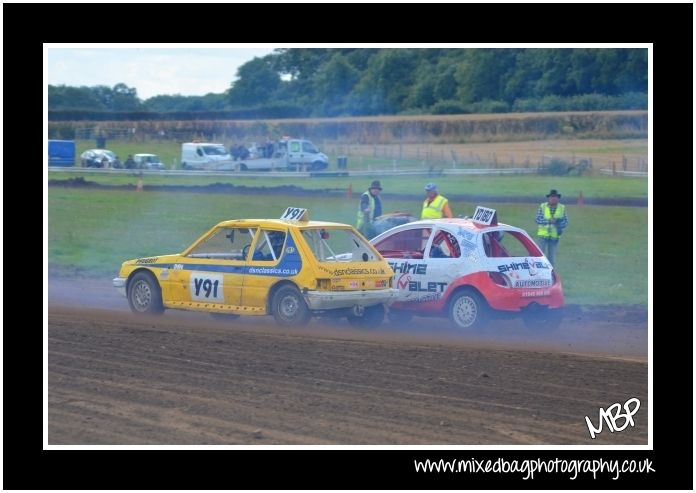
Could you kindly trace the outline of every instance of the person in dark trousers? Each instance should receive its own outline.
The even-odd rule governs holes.
[[[373,221],[382,214],[382,204],[379,195],[382,190],[381,184],[379,180],[374,180],[369,187],[361,196],[359,208],[357,215],[357,228],[366,238],[371,239],[375,234]]]
[[[568,219],[565,210],[565,206],[559,202],[561,195],[556,189],[552,189],[546,196],[548,201],[540,204],[536,216],[535,221],[538,225],[537,235],[541,249],[547,257],[551,264],[555,266],[557,248],[561,236],[568,223]]]

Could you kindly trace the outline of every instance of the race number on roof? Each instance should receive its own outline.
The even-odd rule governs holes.
[[[301,208],[292,207],[288,207],[281,216],[280,219],[284,220],[309,221],[308,213],[307,209]]]
[[[480,206],[477,206],[474,214],[472,218],[473,222],[481,224],[490,225],[497,225],[497,213],[495,209],[488,208]]]

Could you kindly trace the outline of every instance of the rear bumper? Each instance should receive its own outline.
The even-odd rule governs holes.
[[[351,308],[355,306],[371,306],[384,303],[389,303],[397,298],[399,290],[390,288],[385,289],[362,291],[309,291],[304,294],[305,301],[311,310],[326,310],[346,308]]]
[[[127,279],[118,277],[112,280],[113,285],[121,295],[125,297],[126,295],[126,285]]]

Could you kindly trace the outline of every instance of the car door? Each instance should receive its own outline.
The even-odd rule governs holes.
[[[424,253],[430,241],[432,229],[428,227],[418,226],[409,226],[381,239],[373,245],[387,261],[394,271],[393,286],[399,289],[398,302],[408,303],[408,307],[416,307],[412,303],[418,302],[421,294],[420,286],[427,286],[427,264],[424,258]]]
[[[421,302],[434,302],[441,301],[449,285],[459,277],[462,264],[462,248],[456,235],[446,229],[440,228],[434,228],[424,251],[424,260],[426,267],[424,274],[418,280],[419,284],[416,286],[418,297]]]
[[[251,246],[257,228],[247,227],[220,227],[198,243],[194,247],[186,256],[186,262],[179,265],[175,264],[170,276],[173,282],[182,286],[179,290],[181,300],[194,303],[215,305],[240,306],[242,302],[242,290],[245,270],[247,265],[246,258],[251,250]],[[175,294],[178,290],[172,290]]]
[[[253,310],[265,310],[268,298],[268,293],[272,285],[276,283],[279,278],[287,277],[289,273],[282,262],[285,251],[285,245],[288,240],[288,231],[278,228],[259,228],[249,253],[245,277],[243,281],[244,287],[242,294],[242,304]],[[292,251],[296,251],[293,246]]]

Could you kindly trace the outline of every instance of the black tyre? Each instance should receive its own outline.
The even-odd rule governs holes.
[[[489,319],[488,307],[484,299],[475,291],[471,289],[464,289],[454,294],[449,304],[449,317],[457,330],[468,331],[479,329],[485,326]]]
[[[248,171],[248,168],[246,164],[242,163],[240,165],[240,171]]]
[[[376,328],[383,322],[385,315],[385,310],[383,305],[379,304],[365,308],[362,316],[357,316],[350,313],[347,317],[348,323],[352,326],[362,328]]]
[[[160,286],[152,274],[148,272],[137,272],[131,279],[128,284],[128,299],[129,305],[132,311],[139,314],[158,315],[163,313],[164,309]]]
[[[278,324],[284,326],[296,327],[305,326],[309,321],[311,317],[311,313],[304,299],[298,289],[293,286],[283,286],[276,291],[272,300],[272,312],[275,319]]]
[[[217,320],[224,321],[229,321],[238,319],[241,315],[230,313],[210,313],[211,317]]]
[[[311,167],[312,171],[319,171],[324,169],[324,163],[321,161],[317,161],[313,162]]]
[[[545,307],[541,307],[535,310],[531,309],[523,312],[522,317],[525,326],[530,329],[545,331],[554,331],[560,326],[563,320],[563,309],[549,309]]]
[[[413,317],[412,313],[404,311],[396,311],[390,310],[388,316],[389,321],[395,324],[405,324],[411,321]]]

